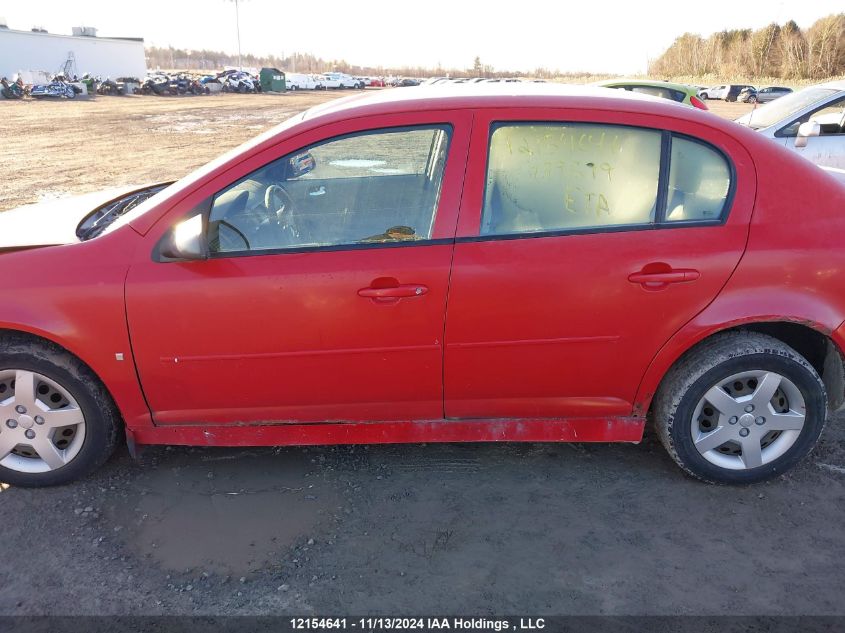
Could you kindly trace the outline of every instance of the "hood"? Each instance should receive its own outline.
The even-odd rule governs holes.
[[[819,165],[819,167],[839,180],[839,182],[845,185],[845,169]]]
[[[5,212],[0,212],[0,249],[13,249],[66,244],[80,242],[76,232],[82,220],[99,208],[122,197],[149,188],[136,185],[109,189],[92,193],[22,206]]]

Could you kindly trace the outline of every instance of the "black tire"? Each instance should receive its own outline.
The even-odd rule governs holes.
[[[665,377],[656,395],[653,408],[653,422],[659,437],[671,457],[685,472],[703,481],[720,484],[748,484],[767,480],[786,472],[806,456],[815,446],[828,417],[827,396],[823,382],[813,367],[796,351],[773,337],[751,332],[734,332],[718,335],[700,345],[680,360]],[[800,390],[806,407],[804,424],[797,439],[784,453],[770,462],[754,468],[738,470],[720,467],[705,459],[694,445],[692,435],[693,416],[695,409],[707,390],[734,374],[753,370],[775,371],[789,380]]]
[[[105,463],[112,454],[119,440],[122,424],[118,411],[110,395],[94,373],[82,362],[57,346],[46,343],[35,342],[22,338],[10,337],[0,341],[0,370],[19,369],[37,372],[61,385],[76,400],[85,418],[85,438],[78,454],[64,466],[47,472],[39,473],[26,473],[0,466],[0,481],[16,486],[27,487],[40,487],[66,484],[89,474]]]

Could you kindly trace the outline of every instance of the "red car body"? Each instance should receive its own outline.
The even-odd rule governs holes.
[[[773,327],[787,322],[786,335],[823,336],[836,359],[845,347],[845,189],[815,166],[748,129],[706,113],[668,103],[584,91],[559,94],[546,86],[507,87],[387,91],[335,101],[296,118],[162,191],[110,232],[88,241],[0,251],[4,298],[0,311],[0,330],[25,332],[58,344],[86,363],[104,383],[121,412],[129,441],[139,444],[254,445],[460,441],[639,441],[653,396],[666,372],[692,346],[716,333],[741,326]],[[451,125],[452,139],[431,241],[406,247],[337,249],[163,263],[150,256],[171,227],[214,193],[270,161],[321,140],[367,130],[426,124]],[[736,184],[726,221],[718,225],[611,231],[522,240],[479,237],[490,127],[492,123],[564,121],[615,124],[665,130],[705,141],[731,158]],[[408,285],[428,288],[424,294],[380,302],[358,293],[363,289]],[[838,403],[842,395],[841,372],[826,378]],[[637,283],[640,272],[669,275]]]

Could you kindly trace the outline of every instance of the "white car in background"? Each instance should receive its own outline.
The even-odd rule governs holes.
[[[730,85],[718,85],[700,90],[698,94],[702,99],[721,100],[726,98],[730,89]]]
[[[289,90],[312,90],[321,89],[322,87],[319,76],[309,74],[297,73],[287,73],[285,77],[286,81],[286,88]]]
[[[809,87],[782,97],[776,100],[756,108],[736,121],[755,130],[803,156],[845,182],[845,80],[838,80]]]
[[[364,89],[364,82],[344,73],[330,72],[332,73],[325,73],[321,76],[321,80],[325,89],[342,89],[346,88],[353,89]]]

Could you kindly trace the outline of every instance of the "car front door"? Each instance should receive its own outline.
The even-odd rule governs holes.
[[[190,196],[192,203],[170,213],[154,242],[166,239],[168,227],[199,212],[207,225],[209,258],[197,261],[170,261],[146,250],[130,268],[126,285],[127,316],[139,375],[156,424],[243,424],[309,421],[442,419],[442,345],[445,306],[458,206],[469,137],[470,115],[458,112],[433,112],[367,118],[329,125],[298,136],[249,160],[235,175],[220,176]]]
[[[446,325],[445,378],[445,413],[449,418],[532,418],[629,416],[639,382],[657,351],[674,333],[712,301],[731,274],[744,250],[755,191],[753,164],[742,146],[726,135],[686,122],[657,120],[652,117],[610,112],[519,109],[507,111],[487,111],[476,117],[456,243]],[[704,142],[696,138],[706,130]]]

